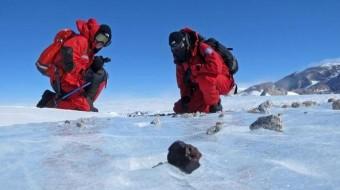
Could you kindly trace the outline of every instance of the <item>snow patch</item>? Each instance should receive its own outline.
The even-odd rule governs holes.
[[[149,126],[151,124],[148,122],[138,122],[133,124],[136,125],[136,126],[141,128]]]
[[[297,93],[292,91],[288,91],[287,94],[289,96],[295,96],[300,94]]]
[[[319,66],[323,67],[327,67],[340,66],[340,58],[336,58],[334,59],[326,59],[320,62],[321,65]]]
[[[17,124],[37,123],[46,122],[53,122],[69,120],[75,120],[80,118],[99,117],[114,117],[118,115],[116,112],[102,113],[77,111],[71,110],[54,109],[46,108],[42,108],[44,109],[34,107],[14,106],[0,106],[0,126],[5,126]]]
[[[278,165],[292,171],[303,175],[317,177],[321,177],[320,173],[309,168],[305,165],[296,161],[290,160],[268,160],[268,162],[270,162],[274,164]]]

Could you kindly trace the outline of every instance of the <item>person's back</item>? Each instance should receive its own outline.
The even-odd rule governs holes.
[[[109,26],[105,25],[99,25],[95,19],[89,19],[88,21],[78,20],[77,22],[78,34],[64,42],[63,45],[54,60],[55,72],[50,78],[50,81],[55,93],[50,91],[45,91],[42,98],[37,105],[37,107],[54,107],[64,109],[69,109],[85,111],[98,111],[93,105],[93,103],[106,84],[107,76],[106,72],[103,67],[105,62],[110,60],[101,56],[93,56],[102,48],[110,44],[111,36],[111,30]]]
[[[174,104],[174,111],[177,113],[198,112],[214,112],[221,111],[222,108],[219,96],[222,94],[228,94],[234,85],[233,77],[230,73],[221,56],[211,47],[206,43],[201,40],[198,33],[187,28],[180,31],[174,32],[169,35],[169,44],[174,57],[174,61],[176,65],[176,72],[177,82],[181,95],[181,99]]]

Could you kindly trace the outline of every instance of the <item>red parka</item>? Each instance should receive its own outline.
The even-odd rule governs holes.
[[[63,46],[66,51],[67,55],[65,55],[65,52],[60,52],[56,59],[56,62],[59,62],[58,65],[68,64],[70,69],[66,71],[62,69],[59,69],[59,75],[60,87],[63,94],[67,93],[85,84],[85,73],[90,67],[93,61],[94,55],[95,40],[94,40],[96,32],[98,31],[100,26],[95,19],[89,19],[88,21],[78,20],[76,23],[79,34],[66,41]],[[87,100],[83,95],[83,89],[81,91],[71,96],[65,100],[58,102],[57,107],[64,109],[71,109],[75,110],[90,111],[90,106]],[[55,83],[57,79],[55,75],[51,80],[51,83]],[[103,84],[98,91],[97,96],[103,88],[105,84]]]
[[[191,34],[191,39],[195,39],[193,46],[191,49],[191,57],[187,62],[181,63],[176,63],[176,71],[177,83],[180,90],[181,97],[189,97],[190,101],[188,105],[188,110],[183,110],[180,100],[175,103],[174,110],[176,113],[191,112],[209,112],[209,107],[218,103],[220,95],[226,95],[234,87],[234,80],[222,58],[214,49],[207,44],[199,40],[198,34],[187,27],[181,31]],[[191,70],[191,74],[190,79],[195,87],[185,85],[183,78],[188,68]]]

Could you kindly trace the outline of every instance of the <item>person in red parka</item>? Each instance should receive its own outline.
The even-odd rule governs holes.
[[[222,57],[211,47],[202,41],[198,33],[188,28],[186,28],[181,30],[170,33],[169,38],[169,42],[176,66],[176,71],[177,83],[180,90],[181,98],[175,103],[173,108],[175,113],[189,113],[198,112],[213,113],[222,110],[220,95],[226,95],[235,89],[234,79],[228,68],[224,63]]]
[[[55,108],[97,112],[98,110],[93,106],[93,102],[95,101],[102,90],[106,86],[107,78],[107,73],[103,67],[104,63],[110,61],[110,59],[99,56],[95,56],[102,48],[108,46],[111,41],[111,30],[109,26],[104,24],[100,25],[95,19],[90,19],[87,21],[81,20],[77,20],[76,23],[79,34],[77,34],[65,41],[54,61],[58,67],[55,67],[56,71],[54,75],[49,77],[51,84],[55,92],[47,90],[43,94],[42,99],[38,102],[37,107],[55,107]]]

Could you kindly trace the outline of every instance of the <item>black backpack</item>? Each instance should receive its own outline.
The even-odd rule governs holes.
[[[232,48],[228,48],[224,46],[224,45],[214,38],[209,38],[206,40],[203,36],[199,35],[198,36],[198,40],[207,44],[213,48],[216,52],[220,54],[224,62],[229,69],[232,75],[233,75],[238,71],[239,65],[238,67],[238,62],[236,58],[231,52],[234,49]],[[190,34],[189,35],[190,37]]]
[[[204,42],[212,47],[216,52],[220,54],[223,59],[224,63],[226,64],[230,71],[233,76],[238,70],[238,62],[236,58],[231,52],[234,49],[232,48],[228,48],[215,39],[214,38],[210,38],[202,41]]]
[[[220,54],[224,62],[229,69],[231,74],[233,75],[238,71],[239,65],[238,67],[238,62],[236,58],[231,52],[234,49],[232,48],[228,48],[224,46],[224,45],[214,38],[209,38],[206,40],[202,35],[198,34],[198,36],[196,36],[196,32],[187,32],[183,30],[181,31],[188,35],[185,36],[188,38],[187,41],[195,41],[198,37],[199,42],[203,42],[207,44],[213,48],[216,52]]]

